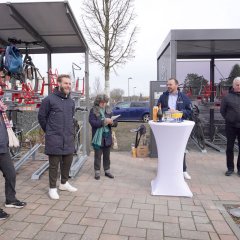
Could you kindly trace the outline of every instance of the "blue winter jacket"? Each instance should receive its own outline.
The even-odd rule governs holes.
[[[54,92],[50,95],[48,97],[44,98],[41,104],[38,115],[38,120],[41,127],[45,133],[45,153],[48,155],[66,155],[74,153],[74,123],[73,119],[75,108],[74,101],[70,97],[70,95],[65,95],[56,88],[55,88]]]
[[[183,119],[190,119],[192,112],[192,105],[190,99],[183,93],[178,91],[178,96],[176,104],[176,110],[182,111],[183,113]],[[168,102],[169,92],[167,91],[163,93],[158,100],[157,105],[159,106],[161,103],[161,108],[163,112],[169,110]]]

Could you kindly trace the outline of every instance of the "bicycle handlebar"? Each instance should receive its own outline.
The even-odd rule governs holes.
[[[76,109],[75,107],[75,112],[80,111],[88,111],[87,107],[77,107]]]

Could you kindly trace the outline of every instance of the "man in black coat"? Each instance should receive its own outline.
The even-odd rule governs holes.
[[[5,196],[6,198],[5,207],[18,208],[22,208],[27,204],[24,202],[22,202],[18,200],[17,201],[15,188],[16,182],[16,174],[14,166],[9,154],[8,141],[8,136],[7,129],[5,124],[4,119],[2,114],[7,110],[7,106],[0,100],[0,169],[2,172],[5,179]],[[0,208],[0,220],[2,220],[6,219],[9,215]]]
[[[59,186],[59,190],[65,190],[71,192],[77,191],[77,189],[69,184],[68,179],[69,175],[69,171],[72,163],[74,150],[74,123],[73,119],[75,108],[74,101],[70,98],[71,84],[70,75],[58,75],[57,82],[59,86],[54,89],[54,92],[44,99],[41,104],[38,115],[39,124],[45,133],[45,154],[49,155],[49,195],[51,199],[59,199],[59,197],[56,186],[58,170],[59,163],[60,163],[61,175],[61,182]]]
[[[220,111],[226,123],[226,132],[227,142],[226,155],[227,169],[228,169],[225,174],[227,176],[231,176],[234,171],[234,144],[237,137],[238,141],[238,144],[239,148],[237,164],[238,176],[240,176],[240,77],[236,77],[233,81],[233,86],[228,95],[224,97],[221,103],[221,106]]]

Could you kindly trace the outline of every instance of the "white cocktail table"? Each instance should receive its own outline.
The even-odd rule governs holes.
[[[180,123],[158,122],[149,121],[150,126],[153,132],[156,142],[158,153],[158,166],[157,175],[155,179],[151,183],[152,191],[152,195],[184,196],[188,197],[192,197],[193,195],[187,184],[184,179],[183,172],[183,162],[184,154],[188,140],[192,130],[195,123],[191,121],[184,120],[184,121]]]

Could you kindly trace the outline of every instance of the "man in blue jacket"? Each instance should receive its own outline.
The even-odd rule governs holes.
[[[77,191],[77,189],[69,184],[68,180],[69,176],[69,171],[72,163],[74,150],[74,122],[73,118],[75,109],[74,101],[70,98],[71,84],[70,75],[58,75],[57,81],[59,86],[54,89],[54,92],[44,99],[41,104],[38,115],[39,124],[45,133],[45,154],[49,155],[49,195],[51,199],[59,199],[59,197],[56,186],[58,170],[59,163],[60,163],[61,175],[61,182],[58,188],[63,191],[64,190],[71,192]]]
[[[10,158],[8,144],[9,140],[8,139],[8,135],[7,130],[4,119],[2,114],[7,110],[7,106],[0,100],[0,169],[2,172],[5,179],[5,196],[6,198],[5,207],[14,208],[23,208],[26,204],[27,203],[17,200],[16,195],[15,187],[16,183],[16,174],[12,159]],[[3,220],[9,217],[9,215],[0,208],[0,220]]]
[[[188,119],[191,117],[192,111],[192,107],[190,99],[183,93],[178,90],[178,81],[174,78],[170,78],[167,82],[167,86],[168,90],[162,94],[158,100],[157,106],[161,106],[162,112],[169,111],[173,112],[177,110],[183,112],[183,119]],[[185,155],[184,154],[183,171],[184,177],[187,179],[191,179],[191,177],[187,172],[187,168],[185,159]]]

